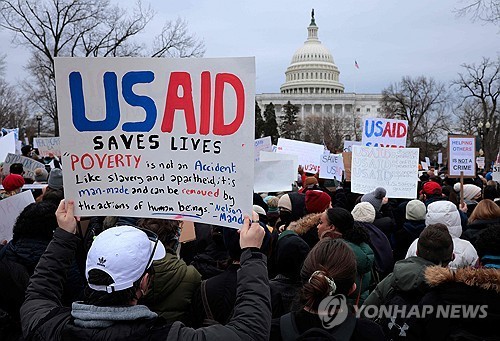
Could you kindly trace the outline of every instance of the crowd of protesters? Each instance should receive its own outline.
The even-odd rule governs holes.
[[[299,170],[297,190],[286,193],[254,193],[252,217],[246,217],[241,231],[195,222],[196,240],[184,243],[179,242],[183,222],[162,219],[119,217],[93,217],[84,221],[74,217],[72,198],[64,198],[61,168],[37,169],[33,179],[24,179],[22,164],[13,164],[3,179],[0,199],[16,195],[26,182],[48,185],[33,193],[36,200],[20,213],[13,228],[13,238],[0,245],[0,340],[116,340],[120,339],[197,340],[368,340],[407,339],[418,340],[471,339],[498,340],[495,322],[500,322],[500,184],[491,179],[491,172],[478,172],[475,179],[465,179],[462,202],[460,198],[460,183],[446,176],[446,171],[433,170],[421,173],[417,199],[390,199],[382,186],[364,195],[351,193],[349,181],[324,180]],[[389,318],[367,314],[368,307],[448,305],[485,306],[485,315],[444,318],[435,315]]]

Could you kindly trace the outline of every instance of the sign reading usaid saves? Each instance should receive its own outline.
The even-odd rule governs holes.
[[[363,123],[362,146],[381,147],[405,148],[406,146],[408,127],[408,121],[403,120],[376,118],[365,118]]]
[[[65,198],[74,199],[77,216],[108,215],[163,218],[196,221],[239,228],[243,222],[243,215],[251,212],[254,177],[254,122],[255,58],[198,59],[128,58],[56,58],[56,80],[65,192]]]

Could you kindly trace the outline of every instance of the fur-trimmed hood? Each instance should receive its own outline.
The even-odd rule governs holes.
[[[300,236],[304,235],[305,234],[312,228],[317,226],[322,213],[311,213],[313,214],[309,214],[294,222],[290,223],[288,229],[293,231],[295,232]]]
[[[481,289],[494,291],[498,294],[500,294],[500,270],[487,268],[478,268],[468,267],[455,270],[438,266],[428,266],[425,271],[425,279],[429,286],[434,287],[447,283],[463,283],[471,287],[476,287]]]

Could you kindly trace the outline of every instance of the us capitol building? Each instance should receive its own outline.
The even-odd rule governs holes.
[[[289,101],[299,108],[299,117],[303,120],[310,116],[320,116],[339,115],[345,118],[351,117],[356,126],[363,117],[376,117],[381,116],[381,108],[380,104],[381,94],[370,94],[344,93],[344,86],[340,81],[339,76],[340,72],[334,61],[332,54],[318,39],[318,27],[315,22],[313,9],[311,16],[311,21],[308,27],[308,37],[303,46],[296,50],[292,58],[291,63],[285,72],[286,80],[280,89],[280,93],[266,93],[256,95],[256,100],[263,113],[267,104],[274,103],[277,119],[281,115],[283,106]]]

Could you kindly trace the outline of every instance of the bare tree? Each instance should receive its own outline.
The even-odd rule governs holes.
[[[479,21],[488,22],[492,23],[496,25],[500,25],[500,0],[466,0],[463,6],[456,10],[457,14],[461,16],[471,16],[473,21]]]
[[[4,127],[6,128],[23,127],[26,122],[27,112],[25,101],[14,86],[9,84],[4,78],[5,62],[5,56],[0,54],[0,128]]]
[[[307,118],[303,123],[303,135],[304,141],[319,144],[323,144],[332,152],[339,152],[343,150],[343,142],[346,131],[349,131],[346,119],[337,114],[332,114],[324,117],[318,116],[312,116]]]
[[[491,61],[486,57],[478,64],[462,64],[463,72],[459,74],[459,78],[452,83],[460,90],[461,100],[459,107],[462,111],[459,115],[459,119],[463,122],[468,122],[475,124],[473,129],[477,132],[476,128],[480,122],[484,127],[482,141],[484,141],[483,146],[487,163],[492,161],[495,157],[500,145],[500,111],[498,106],[498,102],[500,93],[500,57],[495,61]]]
[[[408,121],[408,144],[412,147],[419,147],[426,157],[438,147],[433,147],[432,144],[437,144],[442,138],[443,132],[449,131],[450,124],[450,120],[446,112],[446,108],[448,101],[448,97],[444,85],[436,82],[434,79],[422,76],[414,78],[405,75],[399,83],[391,85],[382,91],[381,107],[387,118],[394,118]]]
[[[25,86],[30,92],[30,99],[34,107],[34,111],[42,112],[53,120],[55,133],[58,136],[58,125],[57,108],[55,100],[54,58],[64,56],[106,57],[111,56],[131,56],[180,57],[203,56],[205,44],[187,31],[187,23],[179,18],[173,22],[167,21],[162,30],[153,40],[150,47],[134,38],[144,30],[156,13],[149,7],[144,7],[139,0],[136,4],[135,9],[130,13],[116,5],[112,5],[109,0],[0,0],[0,26],[13,32],[13,42],[27,47],[31,51],[32,56],[27,66],[34,79]]]

